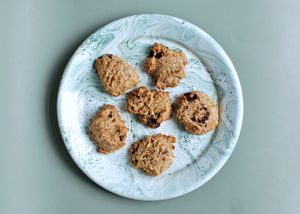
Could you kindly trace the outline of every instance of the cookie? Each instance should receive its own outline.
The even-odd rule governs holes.
[[[129,153],[131,156],[131,162],[134,167],[142,170],[145,174],[149,175],[154,176],[160,175],[163,171],[170,167],[172,163],[174,155],[173,154],[174,147],[173,143],[175,143],[176,139],[175,137],[162,134],[156,134],[158,135],[147,136],[143,139],[133,144],[129,149]]]
[[[105,89],[113,96],[118,96],[124,93],[128,90],[131,89],[139,83],[139,76],[136,70],[129,64],[125,61],[118,57],[110,54],[105,54],[98,58],[95,62],[93,67],[97,72],[99,77],[102,82]]]
[[[187,131],[193,134],[204,134],[216,128],[218,124],[218,107],[216,103],[207,95],[201,92],[197,91],[190,91],[192,92],[186,93],[179,98],[178,104],[178,108],[176,112],[176,115],[178,119],[183,125]]]
[[[158,43],[154,43],[153,47],[151,49],[146,61],[145,68],[148,73],[151,74],[154,79],[154,83],[157,89],[164,89],[167,87],[176,87],[181,79],[185,77],[185,72],[184,70],[187,63],[187,59],[182,51],[174,51],[163,45]]]
[[[159,91],[151,90],[143,86],[136,89],[129,94],[127,98],[127,106],[128,112],[139,115],[139,121],[147,126],[151,128],[155,128],[159,127],[162,122],[171,118],[172,112],[172,106],[170,97],[168,92],[163,92]]]
[[[96,114],[94,118],[91,121],[89,127],[89,135],[90,137],[98,148],[98,152],[105,154],[110,153],[122,147],[125,143],[126,138],[128,130],[124,122],[118,112],[115,106],[111,105],[104,105]]]

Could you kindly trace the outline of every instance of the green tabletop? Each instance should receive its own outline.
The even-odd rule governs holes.
[[[258,0],[246,1],[233,0],[225,1],[216,1],[132,0],[83,1],[59,0],[45,1],[29,0],[27,1],[1,1],[0,6],[0,48],[0,96],[0,123],[1,137],[0,160],[1,171],[0,182],[0,213],[131,213],[173,213],[253,214],[270,214],[277,213],[300,214],[300,84],[300,2],[295,0],[279,1]],[[244,98],[244,121],[239,141],[231,157],[219,173],[202,187],[184,196],[169,200],[156,202],[145,202],[126,199],[108,192],[96,185],[84,175],[71,159],[63,143],[57,126],[56,109],[56,100],[59,81],[69,58],[83,40],[98,28],[116,19],[126,16],[140,13],[156,13],[170,15],[181,18],[199,26],[217,40],[227,53],[235,66],[241,82]]]

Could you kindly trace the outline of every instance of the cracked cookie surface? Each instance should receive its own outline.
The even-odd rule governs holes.
[[[204,93],[197,91],[193,91],[186,93],[179,98],[178,104],[178,108],[176,112],[176,115],[178,119],[183,125],[187,131],[193,134],[204,134],[216,128],[218,124],[219,113],[218,112],[218,106],[209,96]]]
[[[128,90],[131,89],[139,83],[139,76],[137,72],[134,67],[129,64],[125,61],[118,57],[110,54],[106,54],[96,59],[93,68],[97,71],[99,78],[102,82],[105,89],[113,96],[118,96],[124,93]]]
[[[145,174],[153,176],[158,176],[171,165],[174,157],[173,153],[174,147],[173,143],[176,143],[176,138],[172,136],[168,136],[163,134],[156,134],[158,135],[147,136],[143,139],[133,144],[129,149],[129,153],[131,156],[130,160],[133,166],[143,171]]]
[[[126,138],[128,130],[124,122],[118,112],[115,106],[111,105],[104,105],[96,114],[90,123],[89,128],[89,135],[90,137],[98,148],[98,152],[105,154],[110,153],[122,147],[125,143]]]
[[[166,92],[151,90],[143,86],[142,86],[129,93],[127,99],[127,106],[128,112],[139,115],[139,121],[145,125],[151,128],[155,128],[159,127],[162,122],[171,118],[172,112],[172,106],[170,96],[168,92]]]
[[[154,43],[147,58],[145,66],[146,71],[151,74],[154,79],[154,83],[157,89],[164,89],[167,87],[175,87],[179,84],[180,80],[185,77],[185,72],[184,70],[187,63],[187,60],[184,53],[181,51],[174,51],[163,45],[158,43]]]

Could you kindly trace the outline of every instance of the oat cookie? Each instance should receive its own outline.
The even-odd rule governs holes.
[[[97,72],[99,77],[103,84],[106,90],[113,96],[118,96],[124,93],[128,90],[131,89],[139,83],[139,76],[136,70],[129,64],[125,61],[118,57],[110,54],[106,54],[96,59],[93,67]]]
[[[174,155],[173,154],[174,147],[173,143],[175,143],[176,139],[175,137],[162,134],[156,134],[158,135],[146,136],[144,139],[137,142],[132,145],[129,150],[129,154],[131,155],[131,162],[134,167],[142,170],[146,174],[153,176],[159,175],[165,170],[170,167],[172,163]]]
[[[197,91],[193,91],[186,93],[180,97],[178,103],[178,107],[176,115],[179,120],[183,125],[188,132],[195,134],[204,134],[216,128],[218,124],[218,107],[216,103],[207,95],[201,92]]]
[[[125,143],[126,138],[128,130],[124,122],[118,112],[115,106],[111,105],[105,105],[99,110],[91,121],[89,127],[89,135],[98,148],[98,152],[105,154],[110,153],[122,147]]]
[[[187,63],[187,59],[182,51],[174,51],[163,45],[158,43],[154,43],[153,47],[151,49],[146,61],[145,68],[148,73],[151,74],[154,79],[154,83],[157,89],[164,89],[167,87],[176,87],[181,79],[185,77],[185,72],[184,70]]]
[[[159,91],[151,90],[143,86],[136,89],[129,94],[127,98],[127,108],[129,112],[135,114],[139,115],[139,121],[147,126],[151,128],[155,128],[159,127],[162,122],[171,118],[172,112],[172,106],[170,97],[168,92],[163,92]]]

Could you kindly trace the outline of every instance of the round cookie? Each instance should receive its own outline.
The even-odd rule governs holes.
[[[164,89],[167,87],[176,87],[181,79],[185,77],[185,72],[184,70],[187,63],[187,59],[182,51],[174,51],[163,45],[158,43],[154,43],[147,58],[145,66],[146,71],[151,74],[154,79],[154,83],[157,89]]]
[[[110,153],[122,147],[125,143],[126,138],[128,130],[124,122],[118,112],[115,106],[111,105],[105,105],[99,110],[91,121],[89,127],[89,135],[90,137],[98,148],[98,152],[105,154]]]
[[[128,112],[139,115],[139,121],[147,126],[151,128],[155,128],[159,127],[162,122],[171,118],[172,112],[172,105],[169,93],[160,91],[150,90],[143,86],[136,89],[129,94],[127,98],[127,106]]]
[[[174,147],[173,143],[175,143],[176,139],[175,137],[161,134],[156,134],[158,135],[147,136],[143,139],[133,144],[129,149],[129,153],[131,156],[131,162],[134,167],[139,169],[143,171],[146,175],[156,176],[161,174],[165,170],[170,167],[172,163],[174,155],[173,154]]]
[[[178,104],[178,108],[176,112],[176,115],[178,119],[183,125],[187,131],[193,134],[204,134],[216,128],[218,124],[218,105],[207,95],[201,92],[197,91],[193,91],[186,93],[179,98]]]
[[[110,54],[105,54],[95,60],[93,67],[97,72],[99,77],[102,82],[105,89],[113,96],[118,96],[124,93],[128,90],[131,89],[139,83],[139,76],[137,72],[134,67],[129,64],[125,61],[118,57]]]

